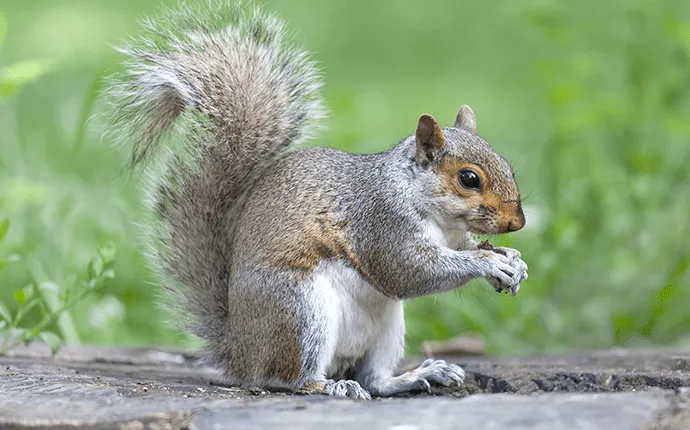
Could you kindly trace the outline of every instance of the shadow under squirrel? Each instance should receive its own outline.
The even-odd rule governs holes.
[[[358,155],[327,148],[292,148],[314,134],[323,115],[318,69],[307,52],[286,42],[283,22],[273,15],[226,0],[210,0],[202,6],[180,5],[146,21],[144,33],[120,51],[128,56],[124,73],[109,78],[106,89],[112,138],[131,147],[131,167],[143,170],[150,217],[144,222],[148,257],[183,327],[207,341],[209,363],[221,370],[230,384],[278,388],[364,399],[429,388],[431,384],[461,384],[465,374],[459,366],[430,358],[417,369],[395,377],[394,370],[404,352],[403,300],[458,288],[474,278],[485,278],[498,290],[515,294],[528,273],[518,251],[507,248],[479,249],[470,234],[499,234],[519,230],[526,224],[511,165],[476,134],[475,113],[463,105],[452,127],[442,127],[431,115],[421,115],[414,133],[383,153]]]

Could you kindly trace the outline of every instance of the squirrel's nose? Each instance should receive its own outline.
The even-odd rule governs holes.
[[[506,208],[505,212],[508,216],[503,219],[504,232],[507,233],[517,231],[523,228],[526,222],[525,216],[519,201],[517,201],[512,208]]]
[[[525,219],[524,215],[523,215],[512,219],[508,222],[507,227],[507,229],[506,227],[507,232],[512,232],[517,231],[523,228],[525,224]]]

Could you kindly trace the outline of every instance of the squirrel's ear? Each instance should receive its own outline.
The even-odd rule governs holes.
[[[460,109],[457,115],[454,127],[463,129],[473,134],[476,134],[476,121],[474,113],[471,108],[467,105],[463,105]]]
[[[444,143],[444,137],[441,129],[437,121],[431,115],[425,114],[419,118],[415,136],[416,138],[416,153],[417,161],[423,164],[427,164],[435,159],[439,155]]]

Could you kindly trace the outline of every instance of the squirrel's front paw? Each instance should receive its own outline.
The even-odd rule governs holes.
[[[496,252],[504,255],[510,260],[510,264],[517,270],[520,275],[518,279],[518,288],[520,283],[528,279],[528,275],[527,271],[528,267],[526,263],[521,259],[521,255],[519,251],[515,249],[504,247],[498,247],[493,249]]]
[[[526,263],[521,259],[519,251],[511,248],[504,248],[495,248],[482,254],[484,260],[488,266],[484,276],[495,289],[500,292],[507,292],[513,296],[515,296],[519,290],[521,282],[528,278]]]

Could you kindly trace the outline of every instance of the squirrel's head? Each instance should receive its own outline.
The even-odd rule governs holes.
[[[434,205],[440,213],[436,214],[449,226],[464,224],[470,232],[480,234],[496,234],[507,233],[519,230],[525,225],[525,217],[522,209],[520,196],[510,164],[500,155],[493,150],[490,145],[476,134],[476,121],[473,111],[466,105],[460,108],[454,126],[441,128],[438,123],[432,116],[425,114],[420,117],[415,134],[416,145],[415,160],[422,168],[434,170],[436,179],[431,192]]]

